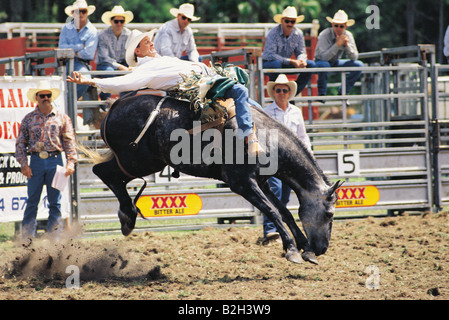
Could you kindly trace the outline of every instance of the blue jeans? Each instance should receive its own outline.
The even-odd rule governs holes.
[[[96,66],[96,70],[99,71],[115,71],[115,70],[112,65],[113,64],[107,63],[101,63]],[[101,92],[99,95],[101,100],[107,100],[111,95],[112,94],[108,93]],[[102,75],[97,77],[101,78],[105,78],[110,77],[112,76],[108,76]]]
[[[315,60],[315,64],[317,68],[342,67],[363,67],[363,63],[358,60],[353,61],[348,59],[341,59],[330,63],[330,62],[322,60]],[[360,77],[362,72],[360,71],[352,71],[347,73],[346,78],[346,90],[345,94],[348,94],[355,83]],[[318,79],[318,95],[327,95],[327,72],[320,72]],[[339,87],[338,92],[339,96],[341,93],[341,87]]]
[[[59,155],[47,158],[48,159],[42,159],[37,155],[31,155],[30,163],[30,167],[32,171],[32,177],[28,179],[27,188],[28,197],[22,223],[22,236],[24,239],[34,237],[36,230],[36,219],[38,206],[43,188],[44,185],[46,185],[49,214],[47,225],[48,232],[54,236],[59,236],[62,229],[61,214],[61,192],[51,186],[52,181],[55,174],[57,165],[63,166],[62,157],[60,153]]]
[[[180,57],[181,60],[190,61],[188,55],[184,55]],[[202,62],[202,58],[200,55],[199,60],[199,62]]]
[[[297,95],[302,92],[302,91],[310,80],[312,73],[299,73],[297,78],[296,80],[297,86],[297,90],[295,95]],[[263,60],[263,68],[271,68],[275,69],[288,68],[293,68],[292,66],[288,65],[283,65],[280,61],[274,60],[269,61],[267,60]],[[269,81],[275,81],[278,75],[277,73],[270,73],[269,75],[268,73]],[[314,68],[315,66],[315,61],[309,60],[307,60],[307,68]]]
[[[270,184],[271,189],[277,198],[281,201],[284,206],[288,206],[287,205],[290,199],[291,188],[285,184],[284,185],[280,179],[271,176],[268,180],[269,186]],[[264,215],[263,223],[263,227],[264,237],[271,232],[278,232],[273,222],[268,218]]]
[[[90,70],[83,62],[78,59],[75,58],[74,63],[74,71],[84,72],[86,71],[90,71]],[[77,99],[80,99],[84,94],[87,90],[89,86],[85,85],[77,85]],[[84,75],[87,79],[91,79],[91,76],[89,75]]]
[[[106,63],[97,64],[96,69],[98,71],[120,71],[113,68],[112,64],[108,63],[104,62]],[[100,92],[100,94],[99,95],[101,100],[107,100],[109,97],[110,99],[111,94],[109,93]],[[102,75],[97,77],[102,78],[114,77],[114,75]],[[120,62],[122,65],[127,66],[128,66],[126,62]],[[127,93],[125,92],[121,93],[120,92],[120,97],[125,94]]]
[[[248,89],[244,86],[237,83],[232,87],[225,92],[224,99],[233,98],[235,104],[236,112],[236,118],[239,130],[242,130],[237,133],[238,138],[242,139],[252,133],[253,133],[253,125],[251,113],[249,105],[250,103],[255,106],[262,108],[258,103],[248,97]]]

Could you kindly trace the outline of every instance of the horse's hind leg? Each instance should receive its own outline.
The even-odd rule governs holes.
[[[98,164],[93,167],[93,172],[108,186],[118,199],[119,203],[119,210],[118,214],[121,224],[121,230],[123,235],[126,236],[130,234],[134,228],[137,215],[137,211],[133,204],[125,185],[132,179],[123,174],[123,173],[118,166],[114,158],[112,160]]]
[[[282,221],[281,215],[278,209],[266,196],[259,187],[255,180],[251,179],[248,181],[242,181],[240,178],[239,181],[232,181],[232,179],[228,179],[228,183],[232,191],[239,194],[260,210],[264,214],[274,223],[282,239],[284,249],[286,252],[286,259],[292,262],[299,263],[303,261],[293,239]]]

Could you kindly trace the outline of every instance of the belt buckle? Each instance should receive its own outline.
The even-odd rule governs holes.
[[[46,151],[43,151],[39,152],[39,157],[42,159],[47,159],[49,157],[49,153]]]

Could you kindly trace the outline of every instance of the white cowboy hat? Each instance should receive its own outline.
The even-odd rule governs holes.
[[[301,15],[299,16],[298,17],[296,8],[292,6],[288,6],[287,9],[286,7],[282,13],[283,14],[276,14],[273,19],[274,19],[275,22],[280,23],[281,23],[282,18],[287,18],[296,19],[296,23],[299,23],[303,21],[304,19],[304,15]]]
[[[185,16],[193,21],[196,21],[200,19],[200,17],[198,17],[194,16],[194,7],[192,4],[184,3],[178,8],[180,9],[174,8],[170,9],[170,13],[175,17],[177,17],[179,13]]]
[[[342,10],[338,10],[335,14],[333,18],[327,17],[325,18],[331,23],[346,24],[348,27],[353,25],[355,24],[355,20],[353,19],[348,19],[348,15]]]
[[[51,101],[53,101],[57,99],[60,94],[60,90],[57,88],[52,88],[48,80],[43,80],[38,83],[38,87],[33,89],[29,89],[27,93],[27,95],[28,99],[34,103],[38,103],[36,99],[36,94],[42,91],[50,91],[52,94]]]
[[[70,5],[65,8],[65,12],[68,16],[72,17],[73,16],[72,11],[76,10],[77,9],[87,9],[88,11],[88,13],[86,14],[90,15],[95,11],[96,7],[92,5],[87,5],[87,2],[84,0],[77,0],[72,4],[74,5]]]
[[[127,64],[131,67],[137,66],[137,62],[134,58],[134,52],[137,47],[141,41],[143,39],[147,36],[152,40],[157,29],[156,28],[152,30],[144,33],[138,30],[133,30],[127,40],[126,45],[125,43],[126,51],[126,60]]]
[[[130,11],[125,11],[123,7],[118,5],[119,6],[114,6],[112,10],[111,11],[107,11],[102,15],[101,19],[105,24],[110,25],[111,25],[111,18],[118,16],[124,17],[125,19],[125,24],[126,24],[132,21],[134,17],[134,14]]]
[[[279,75],[275,81],[269,81],[267,84],[267,90],[270,97],[274,100],[273,88],[277,85],[280,84],[287,85],[290,89],[290,94],[288,100],[290,100],[296,95],[297,85],[295,81],[289,81],[286,75],[284,74],[279,74]]]

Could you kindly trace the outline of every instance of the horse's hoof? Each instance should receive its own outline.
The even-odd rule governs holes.
[[[313,252],[309,251],[305,251],[302,253],[302,257],[305,261],[312,262],[310,263],[318,265],[318,261],[316,256]]]
[[[133,219],[124,213],[120,210],[119,210],[118,214],[121,225],[121,231],[124,236],[128,236],[132,231],[134,229],[136,217]]]
[[[288,251],[285,256],[288,261],[299,264],[303,262],[303,260],[300,255],[299,252],[295,251]]]

